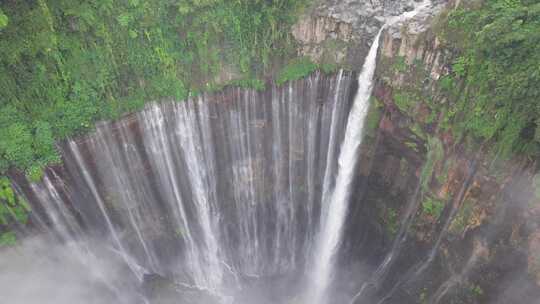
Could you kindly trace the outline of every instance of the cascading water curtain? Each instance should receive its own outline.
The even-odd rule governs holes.
[[[183,102],[170,101],[150,104],[141,112],[114,122],[98,124],[96,132],[89,136],[71,140],[62,145],[64,165],[47,169],[43,182],[22,186],[36,210],[36,217],[65,241],[89,242],[97,239],[124,261],[137,281],[146,274],[155,273],[181,283],[209,290],[219,294],[229,294],[242,285],[245,279],[302,273],[319,226],[320,207],[325,185],[333,184],[340,147],[350,106],[350,88],[354,78],[352,73],[342,71],[333,76],[319,74],[262,92],[232,88],[213,95],[205,95]]]

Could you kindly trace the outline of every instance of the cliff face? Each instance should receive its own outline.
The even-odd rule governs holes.
[[[376,34],[388,18],[398,16],[405,12],[412,11],[420,2],[409,0],[392,1],[384,0],[351,0],[339,1],[329,0],[327,1],[320,1],[311,9],[306,12],[292,28],[292,33],[297,42],[299,55],[310,57],[315,62],[325,64],[335,64],[355,71],[361,68],[363,61]],[[433,1],[432,9],[424,13],[433,14],[440,10],[442,1]]]
[[[403,303],[453,302],[466,303],[535,303],[540,296],[540,201],[534,194],[534,179],[538,164],[535,160],[515,158],[508,161],[494,158],[489,144],[481,145],[462,138],[440,110],[445,103],[452,102],[443,80],[450,72],[455,57],[452,47],[441,42],[435,30],[440,24],[439,15],[459,5],[459,1],[441,1],[432,5],[432,9],[404,22],[389,27],[382,36],[372,107],[369,116],[356,203],[352,212],[346,244],[352,252],[360,253],[355,222],[368,221],[372,223],[371,237],[366,240],[374,250],[369,254],[374,261],[380,261],[379,254],[396,247],[397,262],[388,270],[392,275],[381,278],[380,286],[365,297],[386,298],[388,302]],[[353,69],[360,68],[369,43],[382,24],[382,19],[412,9],[413,3],[406,1],[325,1],[303,18],[292,30],[299,43],[299,53],[311,57],[315,62],[336,64]],[[396,239],[411,210],[413,215],[405,236],[407,245],[396,246]]]
[[[473,144],[465,142],[454,135],[452,124],[445,126],[444,116],[437,110],[448,100],[440,85],[442,77],[449,73],[452,55],[438,40],[429,26],[420,32],[406,24],[398,30],[389,30],[383,38],[378,76],[374,97],[382,106],[378,110],[382,117],[379,123],[378,142],[393,142],[394,152],[384,155],[375,154],[375,163],[394,163],[393,168],[369,174],[380,175],[382,179],[391,179],[399,170],[397,158],[403,163],[416,164],[419,156],[424,160],[411,178],[417,177],[422,185],[419,208],[410,233],[409,238],[420,246],[427,246],[434,249],[433,273],[415,283],[420,298],[443,302],[458,299],[466,303],[535,303],[540,291],[538,266],[539,204],[533,193],[532,184],[535,167],[534,161],[525,159],[495,160],[486,153],[487,147],[471,148]],[[465,184],[470,171],[473,176],[470,184]],[[399,215],[403,213],[403,207],[397,206]]]
[[[398,252],[398,261],[390,270],[396,277],[383,280],[381,289],[392,289],[389,297],[388,290],[375,292],[373,296],[386,294],[390,303],[455,303],[535,303],[540,296],[539,238],[540,234],[540,201],[534,194],[533,182],[537,165],[536,160],[515,158],[508,160],[499,160],[492,156],[489,144],[480,145],[458,137],[453,125],[444,119],[439,106],[451,101],[442,84],[444,77],[450,73],[454,58],[449,46],[442,45],[433,29],[437,24],[437,17],[425,15],[386,30],[382,38],[368,134],[369,142],[365,157],[371,165],[360,169],[374,193],[360,193],[357,204],[378,206],[379,229],[386,232],[389,247],[410,207],[414,206],[414,218],[406,235],[407,245]]]

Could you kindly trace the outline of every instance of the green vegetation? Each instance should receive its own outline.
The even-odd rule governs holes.
[[[405,57],[401,56],[397,56],[392,66],[393,69],[398,72],[403,73],[407,71],[408,70],[408,66]]]
[[[399,217],[398,213],[394,208],[388,207],[384,207],[379,209],[379,216],[380,220],[384,225],[386,232],[389,236],[393,237],[397,234],[399,227]]]
[[[419,298],[419,303],[422,304],[427,304],[428,302],[427,288],[423,288],[420,293]]]
[[[422,201],[422,209],[423,213],[435,219],[438,219],[445,205],[444,200],[438,199],[431,193],[430,186],[436,166],[444,157],[444,148],[442,143],[438,137],[428,137],[427,153],[427,157],[420,174],[421,193]]]
[[[392,209],[387,209],[387,214],[386,218],[387,228],[390,235],[394,236],[397,234],[399,226],[399,219],[396,210]]]
[[[422,127],[419,123],[415,123],[409,128],[414,135],[419,139],[424,140],[426,140],[427,136]]]
[[[183,237],[185,233],[181,228],[177,228],[176,230],[175,228],[174,235],[174,236],[178,238],[182,238]]]
[[[405,146],[417,152],[419,152],[417,143],[409,141],[404,142]]]
[[[449,171],[451,167],[455,164],[455,159],[453,158],[449,158],[451,159],[445,159],[444,165],[441,171],[436,177],[438,183],[442,185],[443,184],[448,180]]]
[[[272,58],[291,54],[294,49],[288,30],[307,0],[188,0],[184,1],[96,0],[38,0],[34,1],[9,1],[0,3],[0,232],[13,222],[25,223],[29,206],[23,199],[16,196],[4,175],[9,168],[15,168],[26,173],[31,181],[41,180],[44,166],[61,161],[54,142],[90,130],[96,120],[117,118],[124,113],[142,108],[145,102],[171,97],[180,100],[204,90],[212,90],[219,87],[213,81],[223,66],[233,67],[241,79],[230,84],[261,89],[265,84],[259,79],[269,71]],[[2,234],[0,243],[11,243],[15,235],[8,232]]]
[[[470,291],[473,296],[473,297],[477,298],[483,295],[484,294],[483,290],[480,286],[476,285],[471,285],[470,287]]]
[[[6,27],[8,24],[9,19],[8,18],[3,12],[0,8],[0,30]]]
[[[318,68],[324,73],[328,74],[336,72],[339,68],[340,67],[338,64],[330,63],[322,63],[318,65]]]
[[[441,88],[446,91],[455,90],[451,95],[458,96],[450,105],[446,113],[446,119],[454,125],[457,132],[469,135],[481,142],[492,142],[497,148],[497,156],[508,157],[517,154],[527,155],[533,157],[540,152],[540,72],[538,64],[540,60],[540,3],[535,0],[486,0],[488,1],[465,3],[458,8],[440,16],[439,25],[435,26],[439,37],[458,54],[452,68],[451,80],[447,78],[441,78]]]
[[[213,88],[213,80],[224,64],[236,67],[244,80],[235,84],[260,88],[262,83],[258,78],[268,72],[272,58],[289,54],[294,49],[289,29],[306,0],[188,0],[184,1],[96,0],[38,0],[34,1],[9,1],[0,3],[0,174],[12,166],[23,171],[33,179],[40,179],[43,166],[60,161],[54,142],[90,129],[96,120],[115,118],[125,112],[140,109],[146,101],[171,97],[180,100],[200,91]],[[283,77],[291,79],[299,75],[289,72]]]
[[[25,224],[28,218],[27,214],[30,209],[28,203],[14,192],[8,179],[6,178],[0,178],[0,226],[6,226],[13,222]]]
[[[428,147],[427,158],[425,163],[422,169],[420,177],[421,186],[423,191],[429,191],[429,184],[432,178],[436,163],[443,159],[444,155],[444,150],[443,145],[439,138],[435,137],[429,137],[428,140]]]
[[[394,100],[395,104],[402,113],[412,115],[416,106],[420,100],[420,99],[414,92],[410,91],[403,89],[405,90],[400,90],[395,92],[394,95]]]
[[[254,78],[243,78],[245,79],[233,80],[227,85],[231,85],[244,88],[253,88],[258,90],[262,90],[265,89],[265,84],[262,80]]]
[[[422,208],[424,213],[436,219],[439,218],[439,217],[443,210],[445,205],[444,201],[432,198],[428,196],[425,196],[424,200],[422,203]]]
[[[17,243],[17,239],[14,233],[10,231],[11,232],[8,232],[0,233],[0,248],[2,247],[6,247],[13,246]]]
[[[28,220],[28,213],[30,210],[29,204],[21,197],[15,193],[8,179],[4,177],[0,177],[0,247],[5,246],[10,246],[16,244],[16,237],[13,231],[8,231],[11,224],[25,224]]]
[[[371,97],[370,104],[368,112],[366,119],[365,127],[366,131],[365,132],[367,136],[374,137],[379,125],[382,115],[382,109],[383,105],[382,104],[377,98],[373,97]]]
[[[330,63],[322,63],[318,64],[314,62],[308,57],[301,57],[292,59],[285,67],[284,66],[278,74],[276,80],[276,84],[281,85],[286,82],[301,79],[307,76],[312,73],[316,70],[319,70],[325,74],[329,74],[337,71],[340,66],[336,64]]]
[[[463,233],[469,224],[470,219],[473,214],[473,207],[474,203],[469,200],[465,200],[462,207],[459,210],[456,216],[452,221],[450,227],[450,231],[455,234],[459,234]]]
[[[439,85],[443,92],[448,93],[453,92],[453,91],[455,87],[455,82],[454,78],[449,75],[444,75],[446,76],[442,76],[439,80]]]
[[[289,81],[300,79],[310,74],[315,71],[318,67],[316,63],[312,62],[309,57],[303,57],[292,60],[287,66],[286,65],[283,69],[279,74],[277,78],[277,84],[281,85],[286,82]]]

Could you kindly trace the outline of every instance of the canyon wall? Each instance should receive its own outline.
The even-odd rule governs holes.
[[[441,19],[452,9],[459,5],[459,1],[440,1],[433,3],[431,10],[420,14],[410,20],[392,25],[383,33],[371,111],[369,115],[362,164],[360,171],[355,204],[350,216],[345,244],[349,255],[366,256],[375,264],[382,263],[389,249],[398,247],[397,260],[371,293],[371,301],[384,298],[385,303],[534,303],[540,296],[540,253],[539,249],[540,221],[540,200],[534,193],[533,181],[538,168],[538,160],[522,157],[498,159],[489,143],[483,145],[463,138],[441,111],[443,104],[453,102],[443,80],[451,74],[455,55],[452,48],[438,37],[437,28],[444,25]],[[317,62],[336,64],[352,69],[359,69],[366,47],[385,18],[409,10],[415,3],[375,1],[324,1],[293,27],[293,34],[299,42],[299,52]],[[395,239],[411,209],[414,213],[404,236],[406,245],[396,246]],[[370,231],[358,231],[358,222],[371,222]],[[360,250],[366,244],[375,250],[368,252]]]

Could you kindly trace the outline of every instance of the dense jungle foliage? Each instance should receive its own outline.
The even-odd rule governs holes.
[[[170,98],[181,100],[200,91],[216,89],[215,80],[220,72],[229,68],[242,78],[231,84],[259,88],[265,84],[257,78],[269,73],[271,59],[288,57],[294,50],[290,36],[290,27],[307,0],[52,0],[8,0],[0,2],[0,246],[14,244],[16,237],[7,227],[25,223],[29,207],[23,198],[16,196],[7,179],[1,176],[11,167],[23,171],[32,180],[40,180],[44,166],[61,161],[54,142],[92,129],[95,120],[115,118],[126,112],[138,110],[148,101]]]
[[[96,120],[114,118],[125,112],[140,109],[146,101],[169,97],[180,100],[199,91],[212,89],[212,81],[225,65],[232,66],[247,79],[236,84],[260,87],[261,82],[256,79],[269,68],[271,59],[292,52],[289,28],[305,1],[301,0],[102,0],[29,0],[23,1],[7,0],[0,3],[0,173],[11,167],[24,171],[32,178],[39,180],[43,166],[60,160],[53,141],[90,129]]]
[[[487,0],[465,2],[456,10],[451,11],[438,26],[443,42],[459,54],[453,66],[453,75],[442,80],[443,85],[448,88],[455,101],[449,108],[446,114],[452,128],[463,134],[471,135],[482,142],[494,144],[494,155],[505,158],[518,154],[538,158],[540,150],[540,0]]]
[[[0,228],[16,225],[25,225],[28,219],[28,212],[30,211],[30,207],[26,201],[22,197],[17,195],[11,186],[11,184],[8,179],[4,177],[0,177]],[[13,231],[11,231],[4,229],[0,229],[0,247],[8,245],[13,245],[16,241],[16,237]]]

